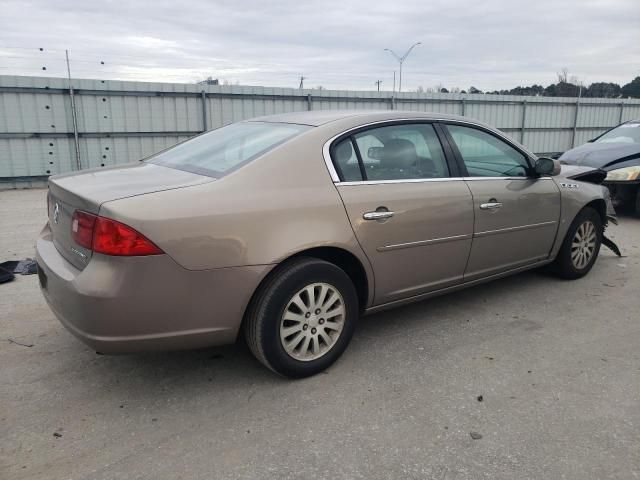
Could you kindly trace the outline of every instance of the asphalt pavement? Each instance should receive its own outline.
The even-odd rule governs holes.
[[[620,226],[608,230],[626,256],[620,259],[604,248],[592,272],[582,280],[562,281],[539,271],[529,272],[453,294],[363,318],[351,344],[341,359],[325,373],[298,382],[280,378],[258,364],[243,344],[195,351],[125,356],[99,356],[70,335],[53,316],[39,292],[37,275],[21,276],[0,287],[0,479],[312,479],[640,479],[640,219],[622,217]],[[0,261],[34,257],[34,240],[46,221],[45,190],[0,191]]]

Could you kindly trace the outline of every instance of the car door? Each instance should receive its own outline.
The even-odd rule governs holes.
[[[475,219],[473,239],[469,260],[463,279],[468,281],[533,263],[548,258],[557,232],[560,215],[560,193],[556,184],[548,177],[539,177],[535,175],[527,155],[495,133],[475,126],[459,124],[444,124],[447,135],[473,197]]]
[[[461,283],[471,245],[473,222],[472,199],[469,189],[456,171],[456,179],[451,174],[456,165],[447,162],[443,147],[433,125],[429,123],[396,123],[377,126],[347,134],[332,144],[331,155],[341,180],[336,185],[357,238],[373,267],[375,276],[375,304],[381,304]]]

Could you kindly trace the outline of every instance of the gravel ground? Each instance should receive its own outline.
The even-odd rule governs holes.
[[[325,374],[299,381],[281,379],[257,364],[244,345],[186,352],[134,356],[101,356],[82,345],[63,328],[48,309],[38,289],[37,275],[22,276],[0,288],[0,478],[130,479],[221,478],[257,479],[315,478],[412,479],[574,479],[640,479],[640,220],[627,217],[609,231],[627,256],[621,260],[605,249],[591,273],[584,279],[564,282],[539,272],[526,273],[458,293],[363,318],[347,353]],[[45,190],[0,191],[0,261],[34,256],[34,240],[45,221]]]

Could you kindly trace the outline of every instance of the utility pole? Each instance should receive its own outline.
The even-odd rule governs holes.
[[[300,80],[299,89],[303,89],[304,88],[303,83],[305,79],[307,79],[306,77],[302,76],[301,75]]]
[[[395,94],[396,84],[396,71],[394,71],[393,74],[393,91]]]
[[[68,76],[68,80],[69,90],[71,105],[75,147],[76,158],[76,162],[77,170],[81,170],[81,165],[79,145],[79,140],[77,124],[77,116],[76,109],[74,92],[73,87],[71,82],[71,78],[69,56],[68,50],[65,50],[66,63]]]
[[[382,82],[382,80],[376,80],[378,81],[374,82],[377,86],[377,90],[379,93],[380,89],[380,85]]]
[[[391,54],[398,60],[399,64],[399,85],[398,92],[401,92],[402,86],[402,67],[404,62],[411,52],[416,46],[421,45],[421,42],[416,42],[406,51],[404,55],[400,56],[390,49],[387,48],[383,49]]]

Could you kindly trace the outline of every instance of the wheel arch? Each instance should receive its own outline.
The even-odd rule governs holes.
[[[359,307],[362,312],[367,307],[370,301],[370,296],[373,292],[373,283],[362,262],[357,256],[348,250],[343,248],[330,246],[316,247],[304,250],[292,255],[281,263],[284,263],[296,258],[305,257],[310,257],[324,260],[337,266],[343,270],[349,277],[353,283],[358,295]]]
[[[606,225],[607,221],[607,210],[606,203],[604,199],[594,199],[586,204],[574,217],[575,218],[583,211],[587,208],[592,208],[598,212],[601,218],[603,225]]]
[[[245,322],[247,314],[261,289],[290,262],[301,257],[317,258],[326,261],[335,265],[342,269],[349,277],[353,283],[357,293],[360,311],[363,312],[371,301],[373,294],[373,281],[372,274],[367,271],[364,264],[355,254],[344,248],[333,246],[325,246],[321,247],[315,247],[302,250],[287,257],[281,261],[264,277],[255,289],[251,296],[249,301],[245,307],[242,323]]]

